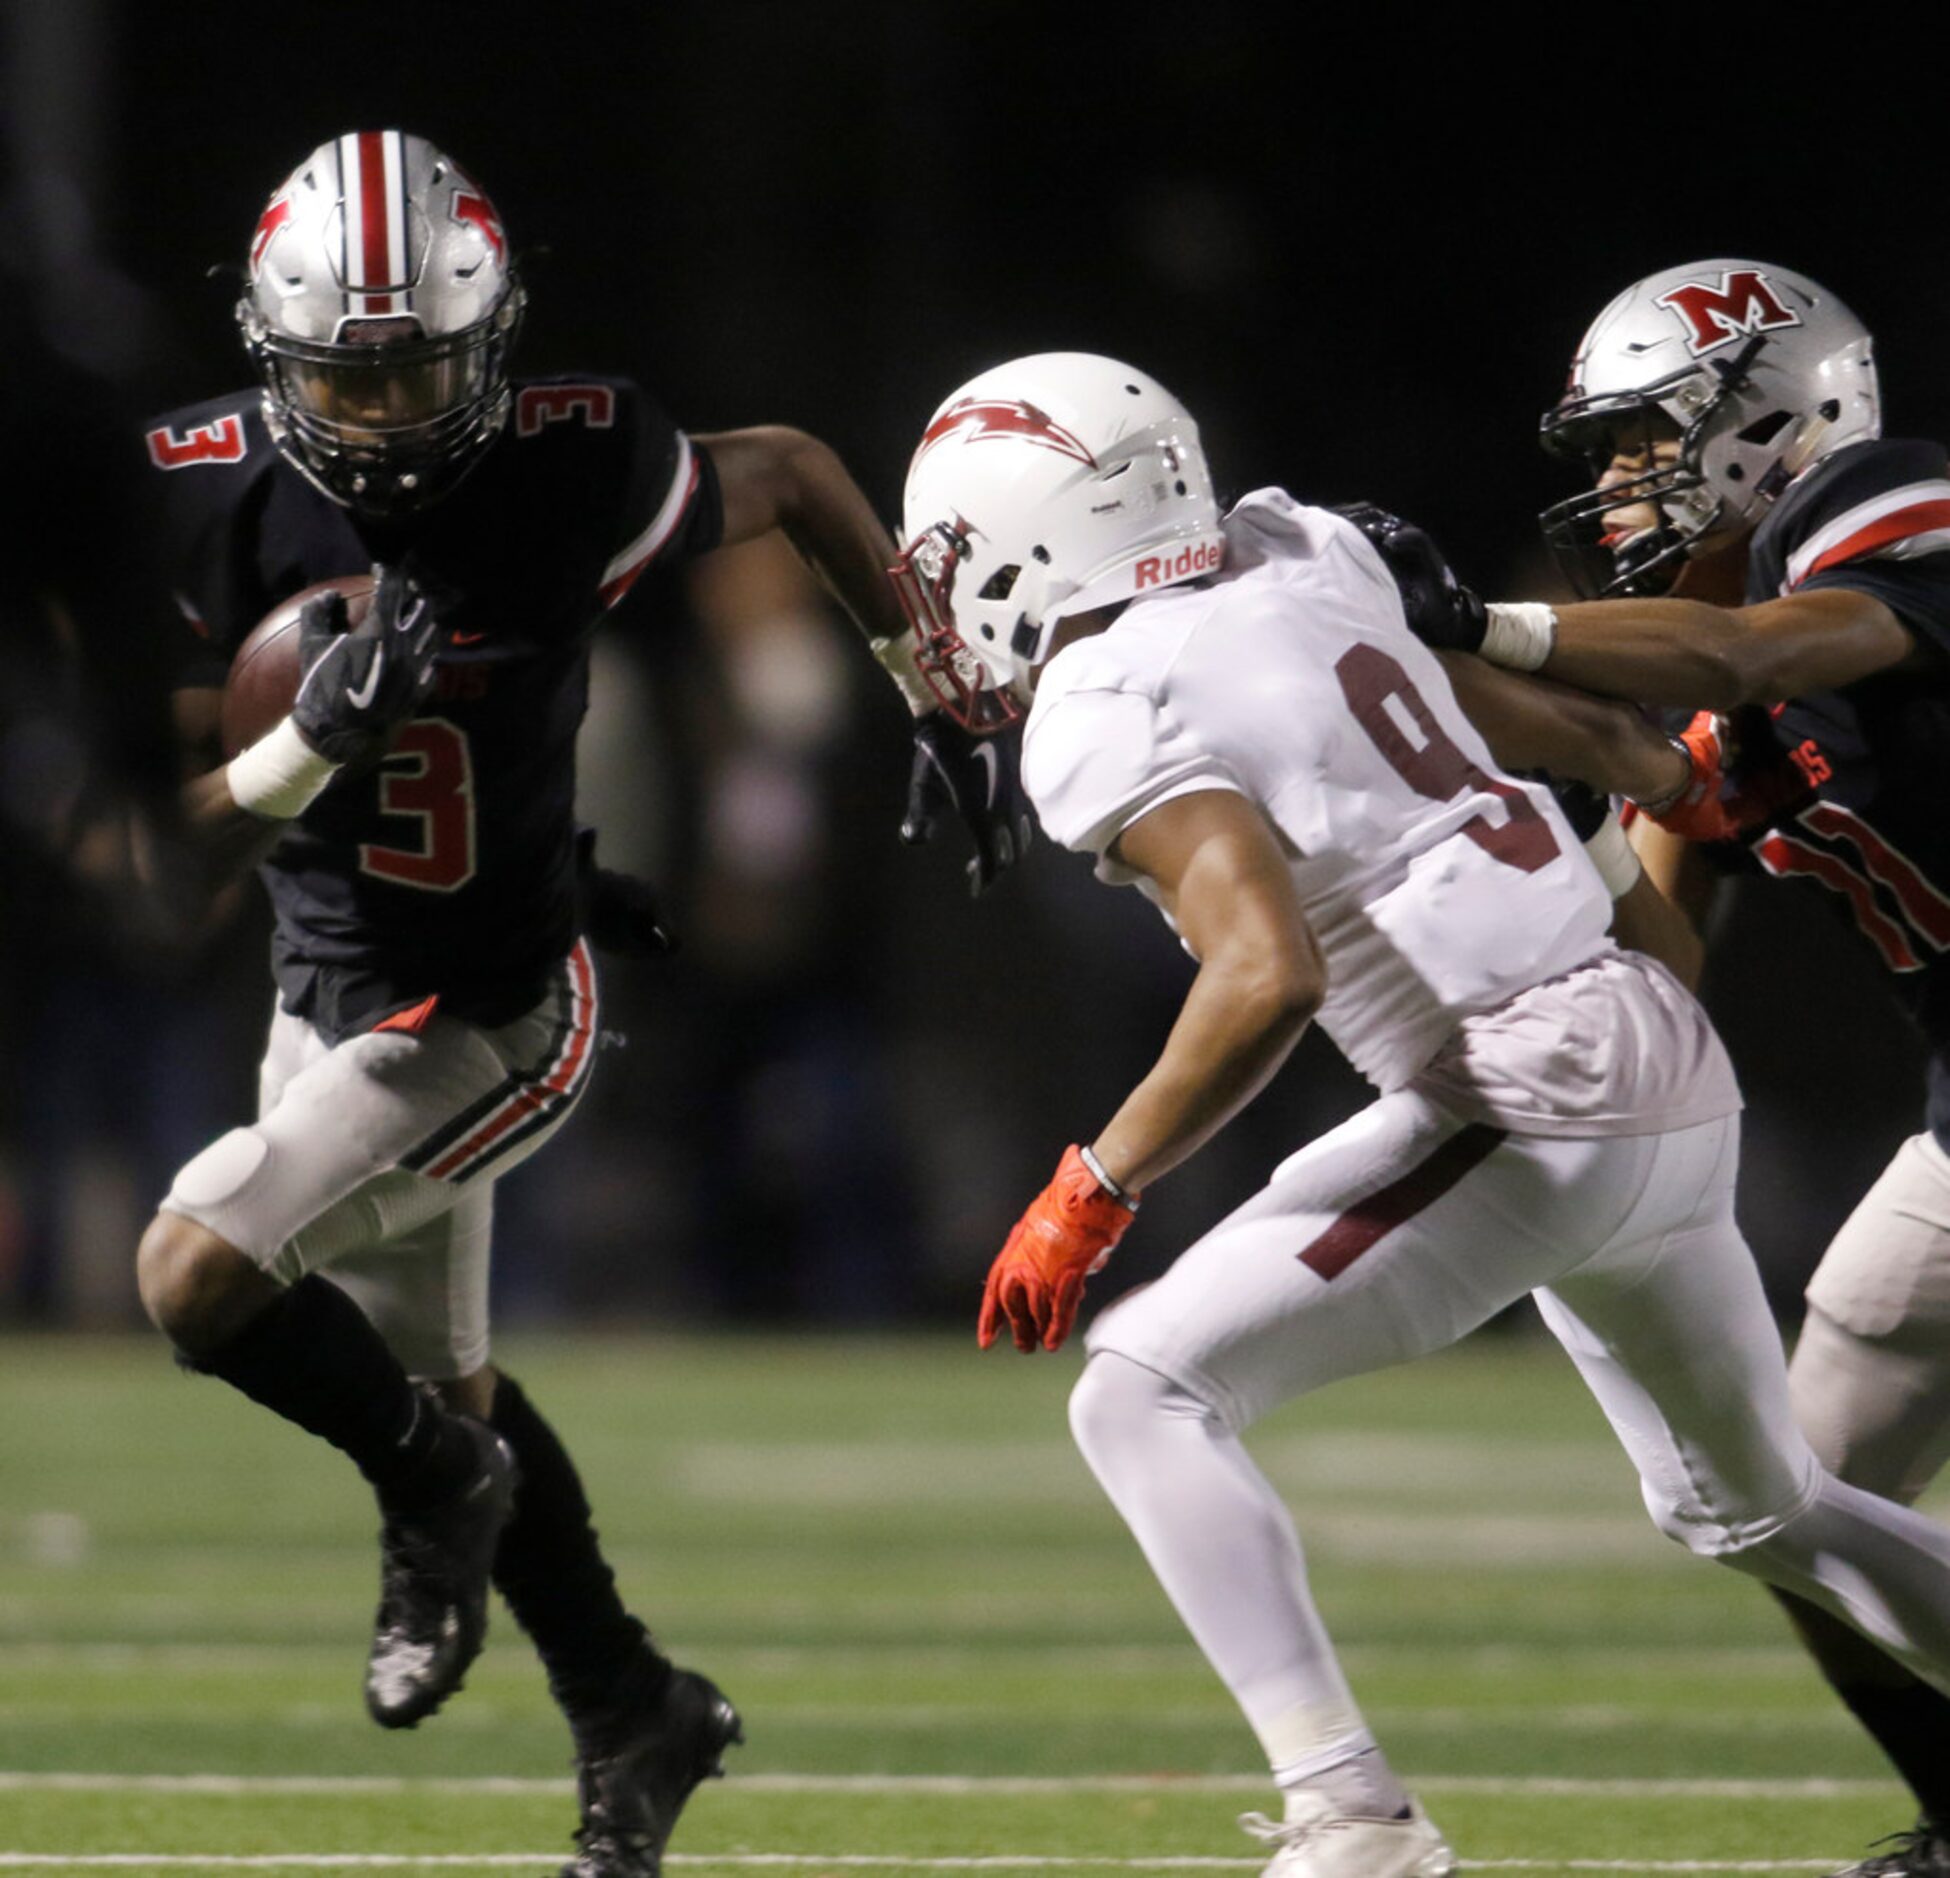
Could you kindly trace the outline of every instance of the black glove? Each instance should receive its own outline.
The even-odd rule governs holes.
[[[301,683],[290,715],[306,743],[336,764],[358,766],[376,760],[386,749],[395,730],[413,715],[432,690],[438,633],[436,616],[424,593],[399,569],[380,568],[370,607],[359,626],[348,631],[344,596],[333,591],[308,599],[299,615]]]
[[[1432,648],[1476,652],[1482,647],[1487,622],[1483,603],[1474,591],[1460,583],[1443,553],[1425,531],[1370,503],[1339,506],[1334,512],[1356,525],[1377,550],[1399,591],[1407,623],[1416,636]]]
[[[677,937],[664,926],[655,896],[648,884],[635,876],[598,867],[595,857],[597,829],[585,826],[576,830],[576,889],[579,927],[595,948],[613,956],[637,959],[666,957],[678,949]]]
[[[1550,788],[1578,840],[1587,844],[1603,825],[1611,811],[1610,799],[1574,779],[1550,776],[1540,771],[1530,773]]]
[[[1009,730],[978,738],[936,711],[916,720],[908,799],[900,833],[905,843],[920,844],[932,839],[942,810],[953,810],[968,829],[976,851],[966,868],[972,894],[980,894],[1029,847],[1033,836],[1033,818],[1019,778],[1020,730]]]

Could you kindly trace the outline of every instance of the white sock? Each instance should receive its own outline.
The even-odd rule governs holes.
[[[1380,1750],[1373,1742],[1324,1766],[1274,1767],[1274,1777],[1285,1796],[1287,1819],[1308,1816],[1324,1804],[1335,1814],[1367,1818],[1393,1819],[1402,1815],[1410,1805],[1409,1796]]]
[[[1093,1355],[1071,1399],[1071,1424],[1078,1446],[1137,1540],[1173,1605],[1253,1726],[1276,1773],[1313,1775],[1366,1760],[1365,1769],[1338,1779],[1389,1816],[1407,1802],[1359,1713],[1309,1592],[1300,1544],[1288,1511],[1235,1437],[1205,1405],[1160,1375],[1112,1352]]]

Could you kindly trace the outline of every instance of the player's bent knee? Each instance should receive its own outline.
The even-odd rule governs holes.
[[[1095,1467],[1098,1457],[1136,1440],[1141,1441],[1146,1425],[1161,1417],[1190,1415],[1201,1418],[1213,1412],[1166,1377],[1114,1352],[1100,1351],[1091,1356],[1069,1399],[1069,1418],[1074,1439],[1087,1460]]]
[[[157,1213],[138,1246],[136,1266],[139,1296],[151,1320],[192,1357],[212,1348],[240,1328],[277,1293],[277,1288],[237,1249],[195,1221],[166,1211]]]

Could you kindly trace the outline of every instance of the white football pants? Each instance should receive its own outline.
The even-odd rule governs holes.
[[[1605,1139],[1543,1139],[1460,1123],[1411,1091],[1394,1093],[1282,1164],[1265,1189],[1187,1251],[1161,1280],[1119,1302],[1096,1320],[1070,1414],[1078,1443],[1196,1639],[1286,1776],[1365,1746],[1369,1739],[1312,1602],[1294,1525],[1237,1436],[1270,1407],[1316,1386],[1443,1347],[1531,1291],[1635,1462],[1653,1522],[1687,1547],[1792,1590],[1836,1613],[1938,1687],[1950,1690],[1950,1532],[1921,1517],[1825,1475],[1791,1417],[1781,1346],[1731,1209],[1739,1127],[1733,1118],[1669,1134]]]
[[[493,1030],[438,1012],[420,1030],[378,1029],[333,1045],[303,1020],[278,1009],[259,1074],[259,1120],[219,1138],[178,1172],[162,1209],[195,1220],[244,1253],[281,1284],[321,1271],[353,1296],[412,1376],[441,1380],[473,1374],[489,1360],[489,1271],[494,1182],[545,1144],[574,1110],[588,1084],[599,1035],[596,981],[586,942],[578,941],[531,1012]]]
[[[1930,1134],[1908,1139],[1838,1232],[1807,1288],[1808,1313],[1789,1371],[1796,1417],[1825,1466],[1845,1480],[1907,1503],[1915,1498],[1950,1458],[1950,1159]]]

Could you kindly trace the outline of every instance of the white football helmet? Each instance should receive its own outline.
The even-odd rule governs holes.
[[[973,731],[994,730],[1016,718],[1061,618],[1216,571],[1225,555],[1217,502],[1195,422],[1179,402],[1148,376],[1118,361],[1086,353],[1049,353],[1018,359],[980,374],[953,393],[935,412],[911,461],[904,497],[904,550],[891,572],[915,635],[917,666],[949,716]]]
[[[1594,483],[1616,459],[1643,460],[1644,472],[1555,504],[1539,517],[1545,536],[1580,592],[1587,594],[1663,592],[1686,557],[1717,547],[1755,525],[1779,492],[1805,467],[1848,444],[1880,435],[1880,403],[1871,336],[1844,304],[1806,277],[1769,263],[1720,258],[1665,270],[1628,287],[1600,313],[1578,346],[1565,396],[1541,420],[1543,446],[1586,467]],[[1656,505],[1657,522],[1623,531],[1606,517],[1637,505]],[[1677,459],[1655,464],[1652,447],[1677,433]]]
[[[506,362],[526,304],[500,220],[485,194],[446,156],[421,137],[391,130],[345,134],[318,147],[277,190],[258,221],[249,253],[247,291],[236,309],[246,346],[264,382],[263,407],[270,434],[288,459],[332,500],[367,515],[395,515],[425,505],[453,487],[500,432],[510,407]]]

